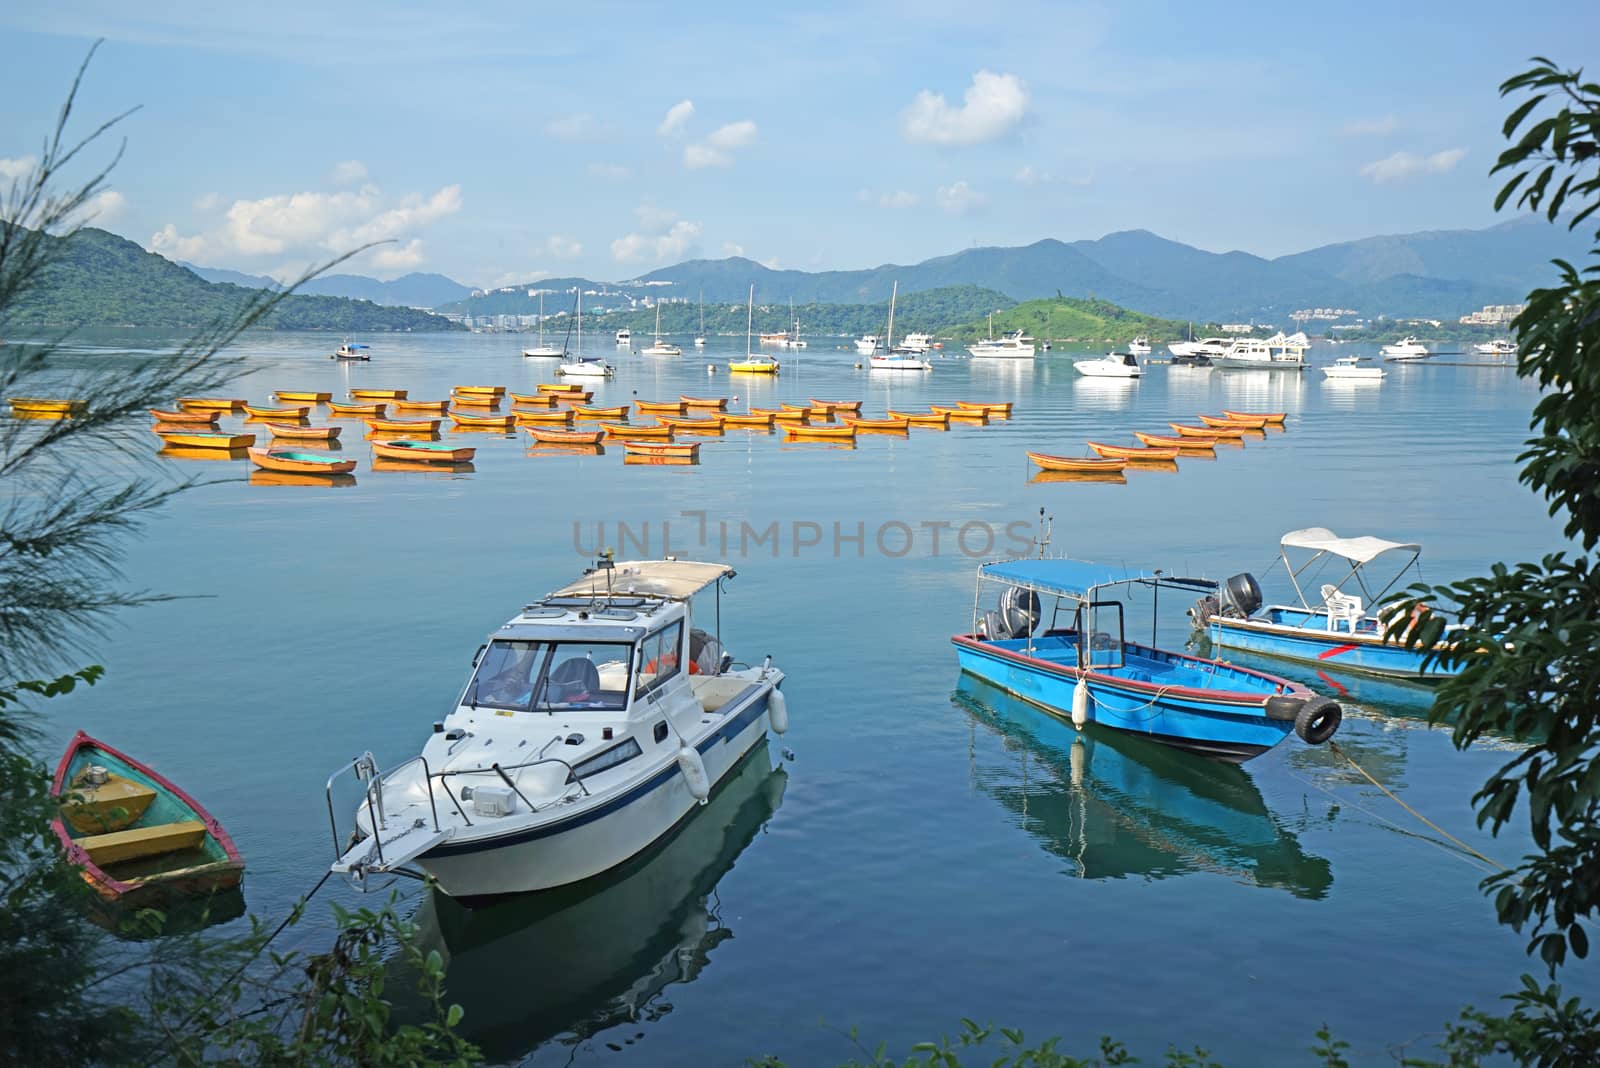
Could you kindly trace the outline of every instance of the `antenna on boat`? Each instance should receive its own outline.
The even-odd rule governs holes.
[[[605,573],[607,585],[607,602],[611,600],[613,590],[614,558],[614,549],[607,548],[596,560],[596,569]]]
[[[1040,534],[1035,540],[1038,556],[1042,559],[1045,555],[1045,550],[1049,546],[1053,529],[1053,516],[1046,516],[1045,508],[1041,507],[1039,511],[1039,522]]]

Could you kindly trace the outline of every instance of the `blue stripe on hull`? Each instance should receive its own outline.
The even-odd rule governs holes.
[[[1244,760],[1278,744],[1293,729],[1290,722],[1267,719],[1260,705],[1236,706],[1163,691],[1158,687],[1120,687],[1091,676],[1088,687],[1091,700],[1089,719],[1104,726],[1151,737],[1166,743],[1227,759]],[[1021,663],[994,651],[957,644],[960,669],[1060,715],[1069,717],[1076,678],[1069,670],[1053,671],[1035,664]]]
[[[1214,618],[1209,627],[1210,639],[1215,646],[1233,648],[1346,670],[1354,670],[1387,677],[1444,679],[1456,674],[1436,664],[1423,671],[1424,654],[1392,643],[1354,642],[1349,635],[1314,628],[1291,634],[1254,628],[1231,620],[1225,624]]]

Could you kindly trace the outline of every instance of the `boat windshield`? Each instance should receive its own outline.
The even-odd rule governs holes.
[[[490,643],[462,700],[462,704],[532,712],[566,710],[621,711],[626,707],[631,644],[614,642],[497,640]]]

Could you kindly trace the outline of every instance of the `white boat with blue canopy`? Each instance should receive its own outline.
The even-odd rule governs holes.
[[[1203,599],[1192,612],[1197,626],[1204,626],[1213,645],[1313,663],[1319,666],[1416,681],[1438,680],[1458,673],[1459,664],[1438,661],[1444,646],[1409,650],[1402,642],[1386,637],[1390,621],[1388,613],[1376,607],[1418,562],[1422,546],[1369,536],[1341,537],[1325,527],[1312,527],[1285,533],[1280,540],[1280,558],[1299,603],[1264,605],[1260,587],[1253,575],[1242,572],[1217,585],[1211,600]],[[1382,586],[1369,581],[1368,566],[1381,559],[1397,568]],[[1330,565],[1337,581],[1317,583],[1315,598],[1307,592]],[[1408,629],[1418,621],[1414,617],[1406,623]]]
[[[1138,734],[1219,760],[1241,763],[1273,747],[1293,732],[1312,745],[1331,739],[1343,717],[1339,704],[1296,683],[1265,673],[1154,647],[1161,590],[1192,592],[1213,588],[1212,582],[1057,558],[1030,558],[984,564],[979,569],[972,632],[953,637],[961,669],[1071,722],[1080,729],[1092,724]],[[1148,594],[1152,641],[1147,645],[1127,640],[1128,610]],[[997,608],[980,611],[986,582],[1001,586]],[[1041,612],[1045,598],[1054,602],[1047,621]]]
[[[610,870],[652,845],[684,819],[770,730],[781,735],[788,725],[782,673],[767,660],[759,666],[735,664],[715,633],[695,628],[690,600],[705,592],[719,621],[721,592],[736,572],[724,564],[668,560],[616,562],[604,557],[581,578],[524,607],[479,648],[465,689],[416,756],[382,772],[370,751],[329,776],[327,794],[336,857],[332,867],[366,890],[377,876],[423,870],[451,897],[474,899],[564,886]],[[333,791],[347,772],[362,784],[350,839],[344,838]]]

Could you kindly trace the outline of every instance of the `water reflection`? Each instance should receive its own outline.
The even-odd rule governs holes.
[[[1120,411],[1129,407],[1138,390],[1140,380],[1130,379],[1080,376],[1073,381],[1074,398],[1080,408],[1091,411]]]
[[[439,949],[448,964],[447,998],[466,1009],[461,1030],[492,1059],[518,1058],[552,1038],[572,1045],[615,1025],[648,1023],[671,1011],[665,988],[693,981],[708,963],[710,952],[733,935],[721,915],[715,887],[779,807],[788,777],[784,768],[774,768],[764,741],[743,760],[705,807],[695,812],[671,838],[615,871],[568,887],[509,899],[481,909],[468,909],[442,895],[426,898],[416,918],[422,949]],[[411,996],[414,984],[405,978],[390,985],[399,998]]]
[[[1052,853],[1070,861],[1077,876],[1093,879],[1139,877],[1159,879],[1203,871],[1223,875],[1248,885],[1286,890],[1297,897],[1323,899],[1333,882],[1329,861],[1304,853],[1296,837],[1271,814],[1249,773],[1240,767],[1199,760],[1166,746],[1091,726],[1083,733],[1007,693],[964,675],[952,699],[978,724],[997,734],[1020,760],[973,768],[978,786],[1016,815],[1020,826]]]

